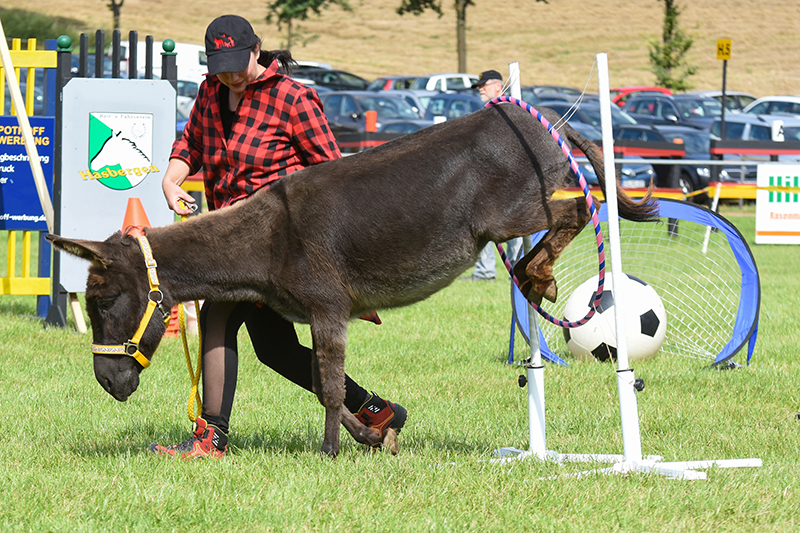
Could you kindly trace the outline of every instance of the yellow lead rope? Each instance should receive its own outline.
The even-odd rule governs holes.
[[[187,339],[185,314],[183,302],[178,307],[181,334],[188,370],[192,384],[188,404],[188,416],[191,422],[195,422],[197,418],[202,414],[202,400],[200,396],[198,387],[202,372],[202,333],[198,326],[198,333],[199,341],[197,361],[197,371],[195,373],[192,363]],[[199,313],[199,301],[194,301],[196,312]],[[198,408],[195,412],[195,404]]]
[[[202,332],[198,326],[198,341],[199,339],[196,374],[192,364],[187,338],[185,314],[184,306],[181,302],[178,306],[179,322],[186,361],[191,381],[191,387],[187,411],[189,419],[193,424],[202,413],[202,400],[199,391],[199,383],[202,373]],[[199,300],[194,300],[195,312],[199,322],[199,315],[200,309]],[[181,220],[186,221],[188,217],[185,215],[181,215]],[[181,200],[180,202],[186,207],[186,203]],[[195,404],[198,408],[195,412]]]

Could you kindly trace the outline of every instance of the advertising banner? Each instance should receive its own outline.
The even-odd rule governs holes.
[[[756,244],[800,244],[800,189],[800,164],[771,164],[758,166],[757,174],[756,217]],[[779,188],[789,188],[783,191]]]
[[[17,116],[0,116],[0,230],[18,230],[47,231],[47,225],[36,187],[22,132],[19,126]],[[49,193],[52,199],[53,178],[55,117],[29,117],[32,133]]]
[[[166,80],[145,80],[72,78],[63,89],[61,232],[64,237],[95,240],[103,240],[122,229],[128,198],[140,198],[151,227],[172,224],[175,214],[168,208],[161,186],[176,133],[176,91]],[[67,254],[61,254],[61,285],[69,292],[85,292],[88,262]]]

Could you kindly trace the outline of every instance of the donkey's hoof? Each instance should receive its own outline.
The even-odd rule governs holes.
[[[321,452],[321,455],[328,458],[335,459],[340,451],[337,449],[333,449],[333,447],[327,447],[323,445]]]
[[[386,430],[383,440],[382,446],[386,449],[393,455],[397,455],[399,451],[398,432],[394,428],[390,428]]]
[[[555,303],[557,299],[557,292],[558,292],[556,283],[553,280],[548,286],[544,292],[543,295],[544,298],[553,303]]]

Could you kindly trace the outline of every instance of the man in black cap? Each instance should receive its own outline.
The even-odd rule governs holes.
[[[495,70],[489,70],[482,73],[478,81],[473,84],[471,88],[478,88],[482,101],[487,102],[492,99],[503,94],[503,83],[501,74]]]

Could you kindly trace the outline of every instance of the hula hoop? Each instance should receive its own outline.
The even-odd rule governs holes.
[[[588,312],[582,319],[569,322],[558,319],[549,314],[539,305],[525,297],[529,304],[545,319],[558,326],[566,328],[575,328],[587,323],[594,315],[602,297],[605,273],[605,255],[603,238],[599,219],[587,181],[567,144],[558,132],[540,112],[524,101],[505,95],[501,95],[487,102],[485,107],[491,107],[503,103],[511,103],[524,109],[536,118],[548,131],[557,143],[568,160],[572,171],[577,176],[590,212],[597,242],[599,271],[598,280],[598,286]],[[512,266],[500,242],[496,244],[498,251],[515,285],[519,288],[520,284],[513,272]]]

